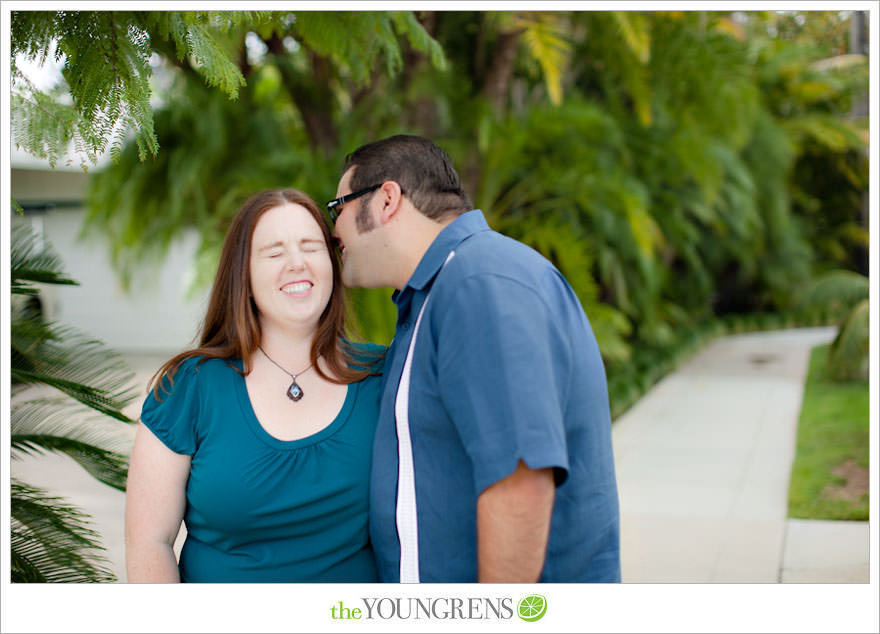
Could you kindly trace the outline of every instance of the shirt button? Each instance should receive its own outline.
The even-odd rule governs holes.
[[[410,329],[410,323],[408,322],[404,322],[406,323],[401,324],[400,328],[405,331]]]

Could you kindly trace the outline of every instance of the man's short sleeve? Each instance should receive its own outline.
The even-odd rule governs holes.
[[[563,404],[569,380],[570,353],[553,322],[553,313],[539,293],[518,280],[492,274],[478,274],[466,278],[435,309],[441,316],[439,322],[437,368],[443,401],[473,463],[476,492],[480,493],[488,486],[512,473],[521,459],[532,469],[554,467],[558,485],[567,477],[568,463],[563,416]]]
[[[172,381],[166,376],[162,378],[158,391],[159,399],[151,389],[144,403],[140,419],[168,448],[179,454],[194,455],[196,447],[196,427],[199,410],[198,385],[197,377],[198,371],[195,359],[189,359],[177,368]]]

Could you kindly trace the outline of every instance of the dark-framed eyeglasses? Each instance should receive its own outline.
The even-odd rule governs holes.
[[[350,201],[372,192],[381,187],[382,182],[346,195],[333,199],[326,203],[326,207],[331,220],[335,224],[338,217],[338,211],[341,206]]]

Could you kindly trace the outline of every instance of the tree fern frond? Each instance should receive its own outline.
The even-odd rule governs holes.
[[[199,72],[203,74],[207,83],[212,86],[218,87],[222,90],[232,99],[237,99],[239,88],[246,84],[245,79],[237,65],[230,60],[215,39],[209,29],[199,25],[189,25],[186,38],[189,52],[197,62]]]
[[[296,13],[296,21],[292,28],[297,37],[311,50],[334,61],[358,85],[364,85],[370,77],[378,57],[384,54],[386,71],[390,75],[396,74],[402,64],[402,57],[392,24],[393,17],[387,12],[338,12],[301,11]]]
[[[98,542],[99,537],[89,524],[87,516],[80,510],[66,503],[62,498],[49,496],[45,490],[31,487],[13,478],[11,482],[10,510],[11,514],[11,582],[114,582],[116,578],[109,568],[106,558],[99,553],[105,549]]]
[[[227,31],[236,27],[245,26],[257,28],[266,23],[272,21],[273,16],[282,17],[286,12],[265,11],[208,11],[207,20],[209,24],[218,28],[222,31]]]
[[[62,70],[78,113],[90,125],[77,129],[87,147],[103,152],[112,138],[122,138],[128,126],[133,128],[142,145],[154,155],[158,147],[152,129],[152,114],[148,104],[151,93],[149,79],[151,75],[149,34],[137,21],[134,12],[60,12],[58,20],[64,32],[58,45],[68,58]],[[82,45],[86,41],[90,42],[88,46]]]
[[[10,96],[10,118],[12,137],[16,146],[37,157],[48,160],[52,168],[57,165],[59,158],[63,155],[76,132],[78,116],[74,108],[70,105],[58,103],[41,91],[34,90],[25,93],[13,92]],[[97,161],[97,152],[93,152],[86,158]]]
[[[159,11],[145,13],[143,17],[144,22],[156,37],[168,40],[174,43],[178,61],[183,61],[189,51],[189,44],[187,40],[188,22],[186,12],[172,11],[165,12]]]
[[[41,65],[45,64],[52,46],[53,40],[58,36],[53,12],[35,11],[13,11],[11,17],[11,35],[10,39],[12,64],[14,65],[16,56],[20,54],[35,61]]]
[[[206,81],[234,98],[245,81],[241,73],[213,36],[253,20],[268,20],[268,12],[175,12],[61,11],[57,12],[13,12],[13,104],[12,131],[16,144],[32,154],[49,159],[53,166],[71,143],[82,156],[82,167],[96,163],[99,155],[108,150],[114,160],[118,159],[128,130],[133,130],[140,160],[157,155],[158,147],[152,116],[149,60],[153,52],[152,37],[169,39],[174,42],[179,60],[191,54]],[[44,62],[56,41],[55,59],[65,58],[62,72],[73,100],[73,106],[60,103],[32,86],[19,71],[14,61],[15,53]]]

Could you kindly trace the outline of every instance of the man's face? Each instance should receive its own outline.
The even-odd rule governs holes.
[[[381,191],[377,190],[354,200],[349,201],[337,209],[337,219],[335,224],[334,235],[339,241],[342,263],[342,279],[345,286],[373,288],[385,286],[382,263],[383,257],[380,242],[383,232],[378,222],[378,201]],[[351,193],[350,181],[355,167],[347,170],[339,182],[336,196],[340,197]]]

